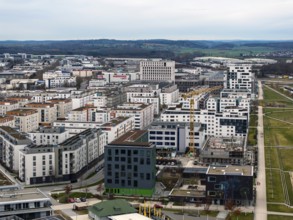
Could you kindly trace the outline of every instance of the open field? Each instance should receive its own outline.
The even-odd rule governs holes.
[[[257,144],[257,138],[256,140],[257,134],[257,129],[255,128],[249,128],[248,139],[248,144],[249,146],[253,146]]]
[[[250,121],[249,126],[251,126],[256,127],[257,125],[257,118],[258,118],[257,114],[250,114]]]
[[[293,208],[291,208],[285,205],[272,204],[268,204],[267,207],[268,211],[280,212],[293,213]],[[281,218],[279,219],[281,220]],[[292,217],[291,218],[292,220]]]
[[[273,147],[266,147],[265,149],[265,153],[266,167],[269,168],[279,168],[279,162],[277,149]]]
[[[286,200],[285,199],[282,186],[282,182],[280,172],[281,171],[277,170],[271,169],[273,170],[266,170],[266,176],[267,194],[267,201],[270,202],[278,202],[282,203]]]
[[[280,159],[282,162],[283,167],[284,171],[293,171],[293,165],[292,161],[293,155],[293,150],[291,149],[279,149],[279,153]]]
[[[291,216],[286,216],[272,215],[268,215],[268,220],[292,220],[293,217]]]
[[[266,87],[263,88],[264,94],[264,102],[266,107],[293,107],[293,102],[290,100],[281,95]]]
[[[292,137],[293,131],[293,127],[289,128],[288,127],[278,128],[268,128],[268,127],[264,129],[265,142],[265,146],[292,146],[292,150],[293,148],[293,135]]]

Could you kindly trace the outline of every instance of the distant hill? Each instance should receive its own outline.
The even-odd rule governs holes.
[[[146,58],[158,57],[181,60],[184,59],[191,59],[194,57],[208,55],[224,56],[239,57],[246,53],[251,54],[262,52],[266,52],[282,50],[286,50],[293,51],[293,41],[227,41],[214,41],[192,40],[166,40],[162,39],[144,40],[122,40],[101,39],[97,40],[78,40],[56,41],[0,41],[0,53],[19,53],[21,52],[35,54],[62,54],[66,55],[81,54],[87,55],[107,57],[111,56],[116,57],[148,57]]]

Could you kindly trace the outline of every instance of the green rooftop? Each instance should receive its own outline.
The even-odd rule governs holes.
[[[88,208],[90,209],[87,210],[93,214],[99,217],[99,218],[104,217],[113,216],[117,215],[133,213],[137,213],[137,210],[130,205],[126,200],[121,199],[117,199],[115,200],[110,200],[101,202],[94,205]]]

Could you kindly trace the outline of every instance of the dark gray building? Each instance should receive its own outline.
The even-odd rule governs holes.
[[[155,145],[149,142],[148,143],[147,131],[139,130],[135,130],[127,133],[109,144],[105,146],[105,164],[104,168],[105,176],[105,184],[106,192],[109,193],[124,195],[129,195],[152,196],[155,186],[155,175],[156,171],[155,167],[156,161],[156,154]]]

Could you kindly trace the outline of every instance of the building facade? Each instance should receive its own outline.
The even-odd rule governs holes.
[[[141,79],[145,81],[154,81],[158,82],[159,81],[164,82],[168,81],[169,82],[174,82],[175,80],[175,61],[159,60],[149,60],[145,61],[141,61],[140,64],[140,69]]]
[[[8,117],[9,116],[13,116],[15,121],[15,126],[19,131],[24,132],[30,132],[34,130],[38,129],[39,125],[39,115],[37,110],[33,109],[18,109],[11,111],[7,112]]]

